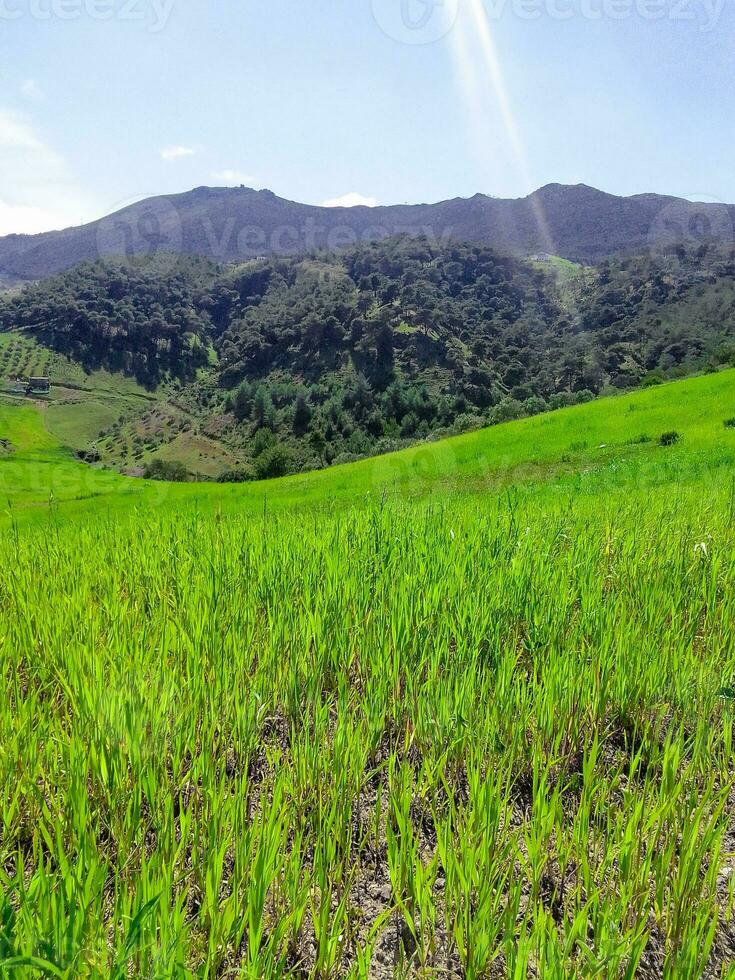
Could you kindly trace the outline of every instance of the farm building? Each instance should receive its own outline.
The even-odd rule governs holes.
[[[50,391],[50,379],[46,377],[37,376],[28,378],[22,377],[17,377],[11,381],[11,386],[10,391],[14,394],[32,395],[39,394],[48,394]]]

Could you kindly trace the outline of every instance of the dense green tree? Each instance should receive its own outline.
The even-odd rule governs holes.
[[[207,310],[208,292],[218,273],[218,268],[202,260],[179,258],[173,266],[162,256],[149,259],[85,263],[65,273],[26,287],[17,297],[0,304],[0,327],[21,329],[34,335],[44,344],[69,356],[90,370],[101,366],[135,375],[141,383],[155,387],[166,373],[187,380],[208,361],[211,321]]]
[[[255,459],[255,471],[258,479],[267,479],[280,477],[289,473],[293,465],[293,457],[287,447],[279,444],[275,444],[268,448]]]
[[[299,393],[294,404],[293,421],[293,426],[294,434],[301,437],[308,429],[312,414],[311,410],[306,397],[303,393]]]

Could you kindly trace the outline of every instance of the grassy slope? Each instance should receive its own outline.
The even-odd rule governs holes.
[[[372,461],[255,487],[155,486],[101,473],[74,463],[48,433],[34,407],[0,402],[0,434],[19,449],[0,469],[21,513],[41,515],[43,522],[0,537],[0,923],[0,975],[35,977],[351,976],[673,977],[732,976],[735,827],[733,744],[735,717],[735,520],[729,482],[735,463],[735,434],[721,424],[735,413],[735,373],[729,371],[496,428]],[[43,506],[52,482],[61,513],[89,518],[64,528]],[[673,450],[631,440],[671,429],[684,437]],[[383,491],[432,499],[431,506],[380,500]],[[248,520],[221,520],[206,507],[244,511]],[[261,518],[265,495],[285,511],[275,520]],[[84,486],[100,500],[76,500]],[[513,483],[508,493],[476,492]]]
[[[721,424],[735,413],[735,372],[730,371],[571,409],[320,473],[247,487],[152,485],[84,467],[50,435],[34,405],[0,400],[0,434],[17,448],[0,466],[0,480],[16,514],[43,520],[0,537],[0,973],[19,977],[177,976],[351,976],[726,977],[735,937],[735,778],[732,765],[735,716],[735,523],[730,481],[735,463],[735,433]],[[655,437],[673,428],[683,435],[678,447],[659,449]],[[431,506],[382,499],[383,493],[432,500]],[[222,520],[213,510],[243,512],[249,519]],[[261,518],[265,494],[280,519]],[[58,516],[86,516],[66,527]],[[47,512],[50,489],[60,504]]]
[[[224,487],[210,484],[164,485],[133,480],[78,463],[44,428],[42,415],[35,407],[0,398],[0,438],[8,438],[18,451],[0,462],[0,493],[15,509],[32,507],[38,513],[46,507],[52,494],[62,513],[88,510],[90,498],[99,498],[107,508],[117,509],[134,501],[154,505],[195,501],[199,505],[251,511],[262,509],[265,496],[270,507],[353,501],[367,494],[398,494],[418,498],[443,488],[463,492],[540,480],[581,489],[631,482],[668,480],[675,468],[679,481],[698,478],[703,470],[724,476],[735,461],[735,431],[723,428],[723,420],[735,416],[735,371],[725,371],[498,426],[440,442],[423,444],[401,452],[327,470],[264,483]],[[659,449],[657,441],[662,432],[674,429],[683,435],[679,446],[666,450]]]
[[[156,395],[145,390],[131,378],[103,370],[87,372],[76,362],[39,344],[30,335],[4,331],[0,336],[0,376],[6,380],[17,375],[47,375],[53,380],[50,395],[37,403],[46,409],[45,425],[59,443],[74,450],[81,449],[97,438],[102,429],[127,416],[137,414],[156,401]]]

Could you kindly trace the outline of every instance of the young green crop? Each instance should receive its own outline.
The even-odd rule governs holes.
[[[534,492],[319,513],[241,518],[167,512],[20,529],[0,543],[1,742],[0,969],[9,976],[440,976],[697,976],[724,971],[732,925],[732,687],[735,682],[735,532],[728,484],[703,487],[590,499]]]
[[[735,631],[735,495],[723,404],[731,398],[720,377],[699,381],[707,411],[691,401],[681,421],[669,392],[646,392],[641,413],[683,433],[681,444],[664,450],[647,442],[600,462],[504,488],[481,476],[480,439],[502,446],[542,422],[437,446],[430,495],[365,494],[365,463],[330,474],[303,477],[308,506],[292,507],[293,480],[259,489],[175,488],[150,501],[151,489],[113,478],[103,500],[76,510],[73,499],[33,510],[28,484],[17,483],[0,555],[0,976],[17,977],[390,977],[395,976],[536,977],[733,976]],[[24,408],[6,432],[25,464],[72,466]],[[546,419],[549,457],[575,434],[567,415]],[[628,409],[607,420],[624,436]],[[592,405],[584,431],[597,431]]]

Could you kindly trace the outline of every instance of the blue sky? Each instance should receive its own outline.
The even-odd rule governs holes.
[[[735,3],[731,0],[0,0],[0,234],[59,227],[100,216],[143,196],[181,191],[202,184],[247,184],[310,203],[350,199],[384,203],[432,201],[479,192],[515,198],[547,182],[584,182],[621,195],[649,191],[735,202],[735,71]]]

